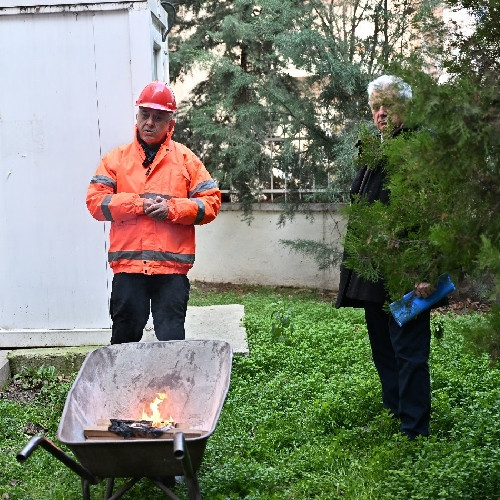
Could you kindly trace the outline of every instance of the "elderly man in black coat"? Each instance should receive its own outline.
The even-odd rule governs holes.
[[[373,282],[364,279],[351,270],[342,265],[336,307],[358,307],[364,309],[373,359],[381,381],[383,405],[397,418],[401,419],[401,431],[411,439],[419,435],[427,436],[429,432],[430,410],[430,378],[428,361],[430,353],[430,310],[424,311],[415,318],[402,326],[398,325],[390,313],[386,312],[384,305],[389,299],[383,279]],[[400,79],[390,75],[383,75],[368,85],[368,98],[374,121],[383,138],[393,137],[405,130],[402,117],[404,106],[412,96],[411,87]],[[370,203],[377,201],[389,203],[389,195],[386,185],[386,175],[383,165],[365,165],[359,169],[351,187],[351,201],[360,196]],[[433,287],[427,283],[418,283],[414,289],[418,297],[426,297],[432,293]]]

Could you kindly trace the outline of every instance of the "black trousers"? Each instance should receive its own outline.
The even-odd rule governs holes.
[[[151,310],[156,337],[161,341],[172,340],[185,340],[185,334],[184,326],[190,287],[189,280],[185,274],[149,275],[126,273],[119,273],[114,275],[113,279],[110,308],[110,312],[112,320],[112,333],[111,344],[116,344],[140,341]]]
[[[391,314],[384,311],[381,304],[364,303],[365,315],[374,363],[381,381],[382,389],[383,405],[401,420],[401,431],[412,438],[420,434],[425,436],[429,435],[430,409],[430,375],[428,362],[430,353],[430,341],[431,337],[430,322],[430,311],[425,311],[418,316],[401,327],[397,324]]]

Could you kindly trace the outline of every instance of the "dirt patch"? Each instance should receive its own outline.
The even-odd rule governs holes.
[[[460,298],[450,297],[448,305],[435,309],[437,311],[441,313],[451,312],[459,315],[471,313],[471,312],[484,313],[489,311],[491,307],[490,304],[478,301],[468,298]]]
[[[336,292],[329,290],[305,288],[280,286],[268,286],[244,284],[235,284],[230,282],[224,283],[210,283],[194,281],[191,284],[192,289],[202,292],[210,292],[223,294],[226,293],[231,293],[237,296],[244,296],[250,293],[261,293],[263,289],[281,296],[289,296],[312,295],[316,297],[320,300],[330,301],[335,300]]]
[[[265,289],[282,296],[297,296],[306,294],[313,295],[319,300],[335,303],[337,292],[330,290],[313,289],[305,288],[283,287],[279,286],[275,287],[264,287],[256,285],[225,283],[208,283],[196,281],[192,283],[192,287],[197,290],[202,292],[225,293],[231,293],[238,296],[243,296],[249,293],[256,293]],[[467,314],[473,312],[485,313],[491,308],[489,304],[475,299],[463,294],[459,295],[455,293],[450,295],[447,305],[433,310],[444,314],[450,312],[457,314]]]
[[[14,401],[18,403],[27,403],[31,402],[35,399],[37,394],[40,392],[40,388],[36,388],[28,386],[25,386],[23,380],[12,380],[9,384],[4,390],[0,392],[0,399],[6,399]]]
[[[0,393],[0,399],[7,399],[21,404],[32,402],[40,392],[43,385],[43,381],[36,381],[29,377],[13,378],[8,385]],[[61,376],[57,376],[56,379],[58,383],[69,382],[69,378]]]

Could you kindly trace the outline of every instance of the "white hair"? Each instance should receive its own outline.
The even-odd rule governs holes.
[[[399,97],[403,99],[408,99],[409,101],[412,97],[412,90],[410,85],[405,82],[400,78],[392,75],[382,75],[368,84],[367,92],[368,92],[369,101],[371,97],[373,92],[383,90],[389,88],[395,88]]]

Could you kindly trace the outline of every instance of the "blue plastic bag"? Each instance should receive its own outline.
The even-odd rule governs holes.
[[[429,308],[441,299],[456,289],[451,279],[450,275],[445,273],[440,276],[434,292],[428,298],[421,298],[417,297],[414,291],[408,293],[403,296],[403,298],[390,304],[390,310],[398,325],[401,326],[416,316],[421,312]]]

